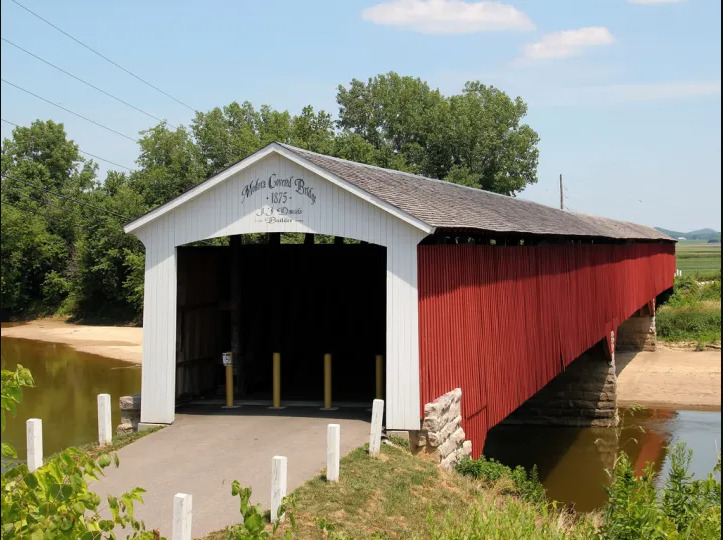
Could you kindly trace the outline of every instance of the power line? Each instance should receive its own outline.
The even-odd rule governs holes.
[[[28,8],[16,0],[10,0],[14,3],[32,15],[55,29],[77,43],[95,54],[150,87],[194,112],[198,112],[197,110],[166,92],[124,67],[104,55],[60,28]]]
[[[104,208],[103,208],[80,201],[72,197],[57,192],[30,182],[4,174],[0,174],[2,178],[8,179],[22,183],[30,187],[32,187],[53,195],[90,208],[113,215],[122,219],[126,220],[130,219],[128,217]]]
[[[64,107],[38,95],[26,89],[4,79],[0,78],[1,81],[14,87],[45,102],[55,106],[89,122],[94,124],[118,135],[134,142],[138,143],[139,141],[132,137],[126,135],[107,126],[82,115]]]
[[[65,211],[67,209],[63,207],[43,199],[39,199],[30,195],[30,194],[19,191],[17,194],[22,195],[38,203]],[[100,224],[100,222],[97,218],[89,217],[92,221]],[[30,210],[26,209],[15,206],[18,210]]]
[[[120,98],[67,71],[52,63],[29,51],[9,40],[3,37],[0,37],[3,41],[11,45],[42,62],[67,75],[73,78],[115,100],[147,116],[160,122],[164,122],[164,120],[127,102]],[[168,125],[175,129],[177,126],[174,125],[166,121]]]
[[[134,170],[129,167],[119,164],[107,159],[85,151],[79,148],[78,151],[84,154],[92,157],[99,160],[104,161],[111,164],[125,169],[131,172]],[[3,118],[2,117],[1,121],[19,128],[24,127]]]

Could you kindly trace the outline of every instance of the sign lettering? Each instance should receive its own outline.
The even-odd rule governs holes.
[[[241,190],[242,204],[254,196],[262,198],[262,206],[257,209],[254,215],[255,221],[271,224],[280,223],[298,222],[303,221],[303,207],[300,203],[304,200],[313,207],[317,202],[317,194],[315,189],[302,178],[291,176],[283,178],[274,173],[266,179],[257,178],[247,183]]]

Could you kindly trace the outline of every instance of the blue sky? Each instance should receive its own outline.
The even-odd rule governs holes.
[[[197,110],[248,100],[258,107],[265,103],[297,114],[306,103],[336,114],[336,86],[389,71],[421,77],[445,93],[457,93],[468,79],[494,85],[529,102],[527,122],[541,135],[538,182],[519,196],[554,206],[559,203],[558,174],[565,176],[567,206],[573,210],[681,230],[721,226],[721,111],[720,103],[721,4],[712,0],[624,0],[472,2],[445,0],[385,0],[309,2],[138,2],[61,2],[18,0],[30,9]],[[172,124],[189,125],[193,112],[127,75],[27,13],[11,0],[2,0],[2,37]],[[3,42],[1,50],[2,78],[133,137],[157,122],[87,87]],[[25,126],[36,118],[60,120],[81,149],[132,167],[138,152],[137,145],[2,83],[2,118]],[[2,136],[9,137],[12,126],[2,123]]]

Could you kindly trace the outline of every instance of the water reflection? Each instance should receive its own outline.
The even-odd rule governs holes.
[[[23,390],[23,401],[15,418],[8,416],[3,440],[13,445],[21,458],[25,457],[26,448],[25,433],[25,421],[29,418],[39,418],[43,420],[44,452],[46,456],[72,445],[77,445],[97,440],[97,393],[111,393],[113,426],[120,423],[119,396],[140,392],[141,366],[90,354],[78,352],[67,346],[60,344],[1,337],[1,369],[14,369],[18,363],[30,369],[37,387]]]
[[[550,498],[575,506],[580,511],[594,510],[606,502],[605,487],[608,483],[607,469],[611,468],[618,451],[625,450],[639,474],[648,462],[652,462],[661,482],[667,472],[667,446],[677,441],[683,441],[695,452],[691,468],[695,476],[703,477],[712,471],[717,459],[716,444],[721,438],[721,412],[659,410],[621,410],[621,425],[617,428],[574,428],[531,426],[497,426],[488,434],[484,453],[510,466],[521,465],[529,468],[537,464],[541,479]]]

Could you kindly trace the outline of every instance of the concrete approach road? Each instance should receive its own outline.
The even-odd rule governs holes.
[[[135,517],[146,522],[146,529],[158,529],[163,536],[171,538],[173,498],[176,493],[192,494],[192,534],[194,538],[241,522],[238,498],[230,496],[231,482],[236,479],[244,486],[253,488],[252,503],[261,505],[267,510],[270,505],[270,481],[272,456],[279,455],[288,457],[288,492],[320,473],[326,465],[326,433],[329,422],[341,424],[341,451],[343,455],[369,441],[370,413],[361,408],[328,412],[310,408],[288,408],[281,411],[270,411],[264,407],[245,406],[239,409],[223,410],[219,407],[179,409],[172,425],[142,438],[118,451],[120,466],[105,468],[106,476],[89,487],[105,501],[107,494],[117,496],[135,487],[143,487],[147,492],[143,495],[145,503],[135,506]]]

